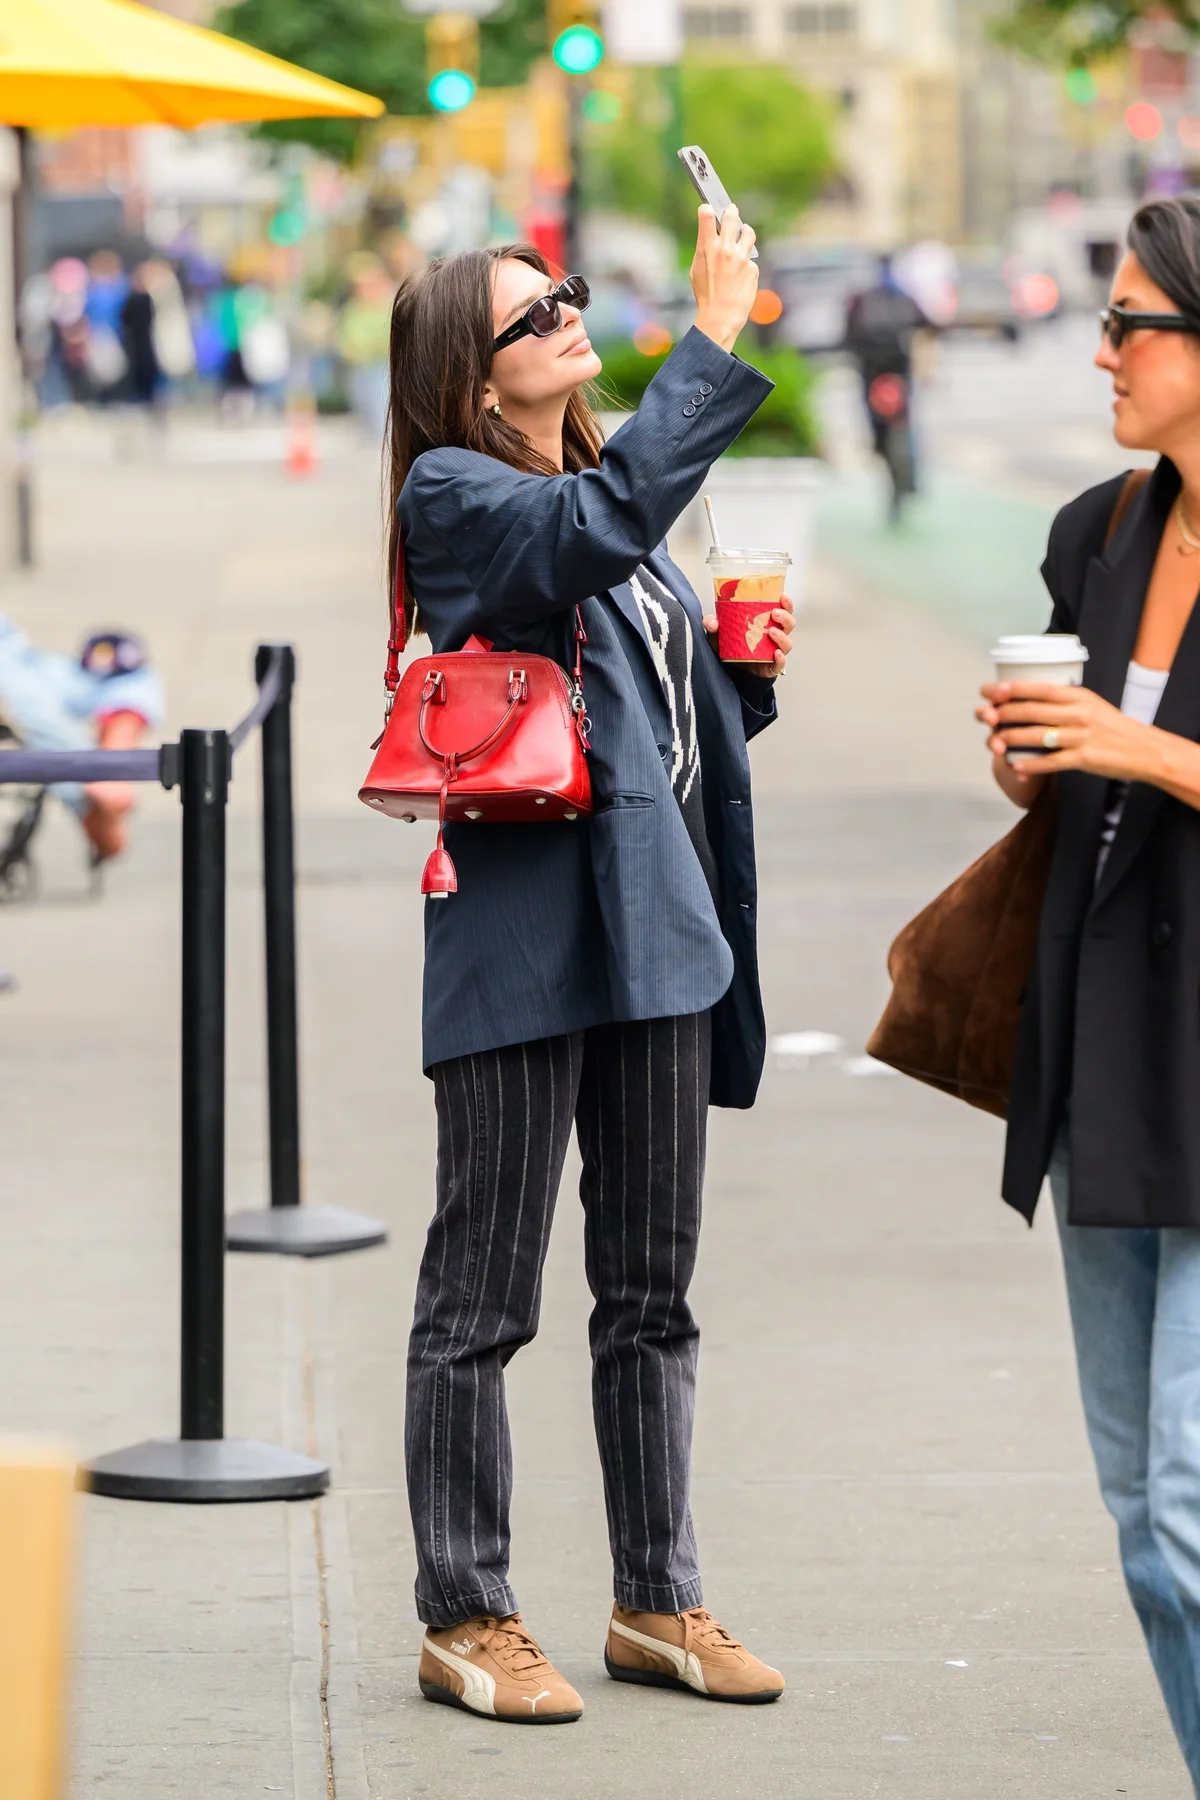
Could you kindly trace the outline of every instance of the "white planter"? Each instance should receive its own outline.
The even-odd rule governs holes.
[[[808,561],[823,467],[818,459],[795,457],[723,457],[711,468],[704,490],[711,498],[722,543],[727,548],[784,549],[793,559],[787,590],[797,608],[804,602]],[[708,534],[702,508],[697,524],[707,547]]]

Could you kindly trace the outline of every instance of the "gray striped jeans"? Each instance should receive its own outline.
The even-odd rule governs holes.
[[[601,1027],[454,1059],[433,1067],[438,1125],[437,1203],[420,1272],[408,1366],[406,1462],[418,1567],[415,1602],[422,1622],[441,1629],[485,1613],[505,1615],[518,1609],[508,1578],[511,1451],[502,1369],[536,1333],[549,1231],[572,1124],[579,1136],[587,1277],[595,1303],[590,1322],[594,1420],[602,1468],[617,1601],[640,1610],[674,1612],[701,1604],[701,1585],[688,1499],[698,1331],[687,1302],[700,1222],[711,1048],[710,1016],[703,1014]]]

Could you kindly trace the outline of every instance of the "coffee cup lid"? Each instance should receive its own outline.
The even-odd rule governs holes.
[[[1001,636],[990,653],[994,663],[1026,663],[1033,664],[1078,663],[1088,660],[1088,651],[1075,634],[1031,634]]]

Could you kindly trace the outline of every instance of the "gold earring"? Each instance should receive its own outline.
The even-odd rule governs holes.
[[[491,410],[494,415],[498,417],[502,416],[499,402],[497,402],[492,405]]]

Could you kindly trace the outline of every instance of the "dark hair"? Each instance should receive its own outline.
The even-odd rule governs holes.
[[[1200,335],[1200,197],[1181,196],[1154,200],[1144,205],[1135,213],[1127,233],[1127,247],[1151,279],[1177,307],[1191,329]]]
[[[513,257],[548,277],[552,272],[543,254],[530,244],[515,244],[436,259],[404,281],[393,302],[389,354],[390,389],[387,432],[388,572],[389,589],[395,567],[399,535],[398,499],[412,464],[425,451],[450,445],[479,451],[524,472],[550,475],[560,473],[518,428],[484,408],[483,395],[490,372],[495,331],[492,306],[493,274],[500,259]],[[568,399],[563,430],[563,461],[567,473],[598,466],[603,434],[585,392],[576,390]],[[421,630],[411,591],[405,593],[405,614],[407,631]]]

